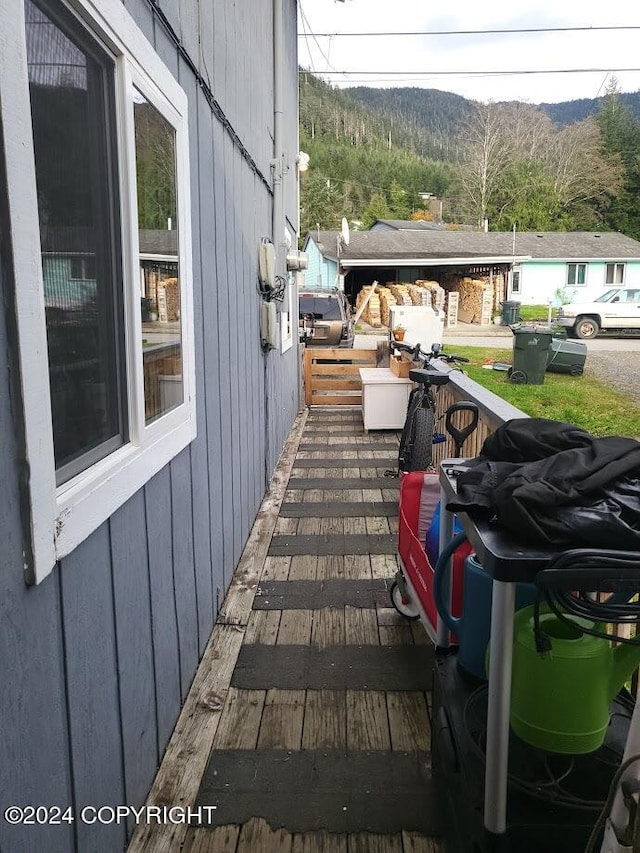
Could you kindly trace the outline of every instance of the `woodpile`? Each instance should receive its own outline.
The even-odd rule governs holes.
[[[419,306],[430,306],[435,310],[444,310],[446,292],[436,281],[418,280],[413,283],[387,282],[385,286],[378,287],[361,315],[364,322],[376,327],[381,325],[389,327],[390,317],[390,310],[394,305]],[[364,286],[356,296],[356,310],[360,307],[366,298],[371,286]]]
[[[414,287],[421,293],[422,302],[413,302],[416,304],[431,305],[432,308],[439,311],[444,309],[446,294],[444,288],[440,286],[438,282],[427,280],[416,280]],[[427,294],[430,299],[430,302],[427,298]]]
[[[481,323],[483,314],[483,293],[492,290],[487,276],[474,278],[454,275],[447,282],[447,290],[459,293],[459,300],[458,317],[460,321],[468,323]]]
[[[361,316],[362,320],[371,326],[378,327],[382,325],[381,314],[381,305],[380,292],[383,288],[377,288],[375,292],[371,295],[367,304]],[[373,285],[362,287],[356,298],[356,311],[359,309],[367,297]]]

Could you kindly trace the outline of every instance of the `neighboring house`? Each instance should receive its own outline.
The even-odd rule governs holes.
[[[0,850],[24,853],[110,853],[125,847],[132,823],[83,823],[77,819],[81,807],[143,804],[299,406],[299,357],[291,320],[296,295],[284,258],[298,240],[296,0],[247,0],[233,4],[180,0],[0,0],[0,437],[1,507],[0,616],[0,815],[8,805],[71,807],[76,821],[20,826],[0,819]],[[264,347],[257,258],[267,236],[275,246],[275,284],[286,284]]]
[[[365,232],[352,232],[348,246],[340,242],[340,274],[345,292],[353,302],[358,291],[375,280],[383,284],[387,281],[435,280],[443,283],[450,274],[467,275],[485,275],[498,280],[502,298],[535,304],[593,298],[612,284],[624,283],[633,286],[640,284],[640,242],[615,232],[507,232],[442,231],[431,229],[400,229],[395,220],[393,228],[375,228]],[[337,232],[309,232],[305,241],[305,250],[309,257],[309,268],[327,267],[327,279],[338,276]]]

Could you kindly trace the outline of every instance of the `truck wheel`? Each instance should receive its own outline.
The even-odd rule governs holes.
[[[574,327],[577,337],[583,339],[591,339],[596,337],[600,329],[599,324],[595,318],[589,317],[580,317],[577,321]]]

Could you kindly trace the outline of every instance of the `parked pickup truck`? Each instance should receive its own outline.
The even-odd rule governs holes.
[[[624,287],[610,289],[591,302],[563,304],[558,310],[557,323],[567,328],[567,336],[585,339],[595,338],[601,329],[610,330],[640,330],[640,287],[635,288]]]

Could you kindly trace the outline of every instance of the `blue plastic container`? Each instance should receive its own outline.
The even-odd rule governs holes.
[[[447,574],[446,567],[453,547],[447,546],[443,551],[435,566],[434,583],[434,598],[439,615],[450,630],[457,635],[459,644],[458,655],[458,667],[480,680],[486,680],[487,676],[485,663],[486,651],[490,638],[492,590],[492,579],[473,555],[466,558],[464,570],[462,616],[454,617],[449,611],[448,604],[443,601],[444,580]],[[516,611],[535,602],[537,588],[532,584],[518,583],[516,589]],[[459,537],[454,537],[449,545],[457,547]]]
[[[425,551],[432,567],[435,567],[439,554],[439,538],[440,516],[440,502],[438,502],[435,508],[433,516],[426,535]],[[454,527],[453,534],[456,535],[462,532],[463,528],[457,517],[454,514]]]

